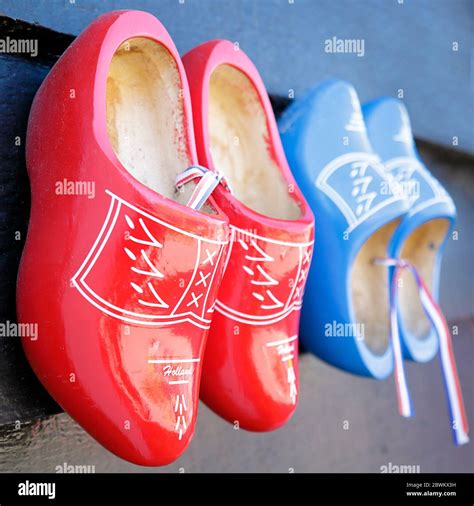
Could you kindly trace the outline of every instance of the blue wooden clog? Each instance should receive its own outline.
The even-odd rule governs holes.
[[[391,193],[402,192],[409,203],[409,211],[395,231],[389,247],[389,256],[405,259],[414,265],[427,284],[436,301],[438,297],[441,261],[445,246],[456,217],[456,211],[453,201],[438,181],[432,176],[419,157],[413,137],[407,110],[401,101],[387,96],[364,105],[363,112],[371,144],[383,162],[387,172],[394,177],[395,183]],[[430,360],[437,353],[438,343],[436,335],[422,308],[414,278],[405,272],[401,277],[402,285],[398,291],[399,325],[404,354],[408,358],[421,362]]]
[[[303,345],[318,356],[330,363],[347,371],[376,378],[384,378],[391,373],[393,366],[392,351],[389,342],[389,297],[387,269],[373,263],[374,258],[386,255],[393,233],[408,210],[407,201],[403,194],[389,192],[394,180],[385,171],[369,142],[358,97],[352,86],[342,81],[329,81],[312,90],[304,97],[294,101],[281,117],[279,127],[288,162],[316,217],[316,237],[314,254],[303,305],[300,334]]]

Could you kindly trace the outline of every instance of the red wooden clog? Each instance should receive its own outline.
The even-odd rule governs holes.
[[[144,465],[165,465],[182,454],[191,439],[196,419],[203,352],[218,288],[222,277],[229,232],[227,219],[210,198],[202,213],[182,204],[187,197],[175,189],[175,175],[196,162],[189,90],[182,63],[170,36],[155,17],[140,11],[117,11],[100,16],[78,37],[53,68],[36,95],[29,121],[27,144],[27,162],[32,191],[31,219],[19,275],[17,301],[19,322],[38,322],[39,338],[35,341],[24,339],[24,349],[36,374],[56,401],[105,447],[125,460]]]
[[[284,155],[271,106],[263,83],[255,67],[246,55],[230,42],[217,40],[198,46],[183,57],[191,93],[199,163],[223,174],[233,193],[221,185],[214,193],[217,203],[228,216],[231,224],[232,236],[224,279],[220,289],[206,349],[201,390],[201,396],[205,403],[222,416],[248,430],[265,431],[274,429],[285,423],[294,411],[298,395],[298,325],[304,287],[312,253],[314,218],[291,174]]]

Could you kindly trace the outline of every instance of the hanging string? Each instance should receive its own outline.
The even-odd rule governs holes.
[[[175,184],[178,190],[183,186],[191,181],[199,178],[200,180],[196,185],[187,205],[193,209],[198,210],[204,205],[213,191],[220,183],[230,190],[229,186],[223,177],[219,172],[213,171],[198,165],[193,165],[185,170],[176,177]]]
[[[446,320],[439,306],[433,298],[426,284],[414,266],[405,260],[390,258],[379,258],[374,260],[376,264],[394,268],[390,291],[390,330],[394,359],[395,380],[397,392],[398,406],[400,414],[405,417],[410,417],[414,415],[412,404],[405,376],[398,322],[398,297],[399,281],[401,274],[404,270],[410,271],[414,278],[417,286],[422,306],[434,329],[438,336],[440,348],[440,361],[446,392],[454,442],[458,445],[469,443],[468,430],[468,425],[457,368],[453,350],[452,339]]]

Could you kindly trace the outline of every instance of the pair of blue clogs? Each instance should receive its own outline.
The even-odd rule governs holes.
[[[393,353],[390,345],[389,284],[394,271],[373,263],[376,257],[401,257],[411,262],[423,277],[433,296],[437,299],[442,252],[455,219],[455,207],[450,197],[419,159],[414,142],[406,109],[400,101],[390,98],[380,99],[361,107],[354,88],[342,81],[329,81],[313,90],[303,98],[292,103],[278,123],[288,162],[317,219],[315,251],[305,294],[300,331],[303,345],[322,359],[344,370],[380,379],[388,376],[393,370]],[[418,361],[429,361],[437,352],[438,340],[423,311],[416,285],[410,276],[402,276],[403,289],[399,289],[398,324],[405,357]]]

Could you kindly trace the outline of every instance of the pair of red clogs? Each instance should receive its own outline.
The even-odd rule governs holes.
[[[115,11],[99,17],[76,39],[50,72],[36,95],[28,124],[27,161],[32,191],[31,219],[19,274],[17,300],[19,321],[38,323],[38,340],[24,339],[24,349],[35,372],[56,401],[105,447],[125,459],[143,465],[164,465],[176,459],[186,448],[194,431],[199,395],[216,413],[248,430],[265,431],[280,427],[293,414],[298,396],[298,321],[306,275],[311,260],[314,218],[288,168],[266,91],[257,71],[245,54],[228,41],[210,41],[190,51],[182,61],[168,33],[156,18],[142,11]]]

